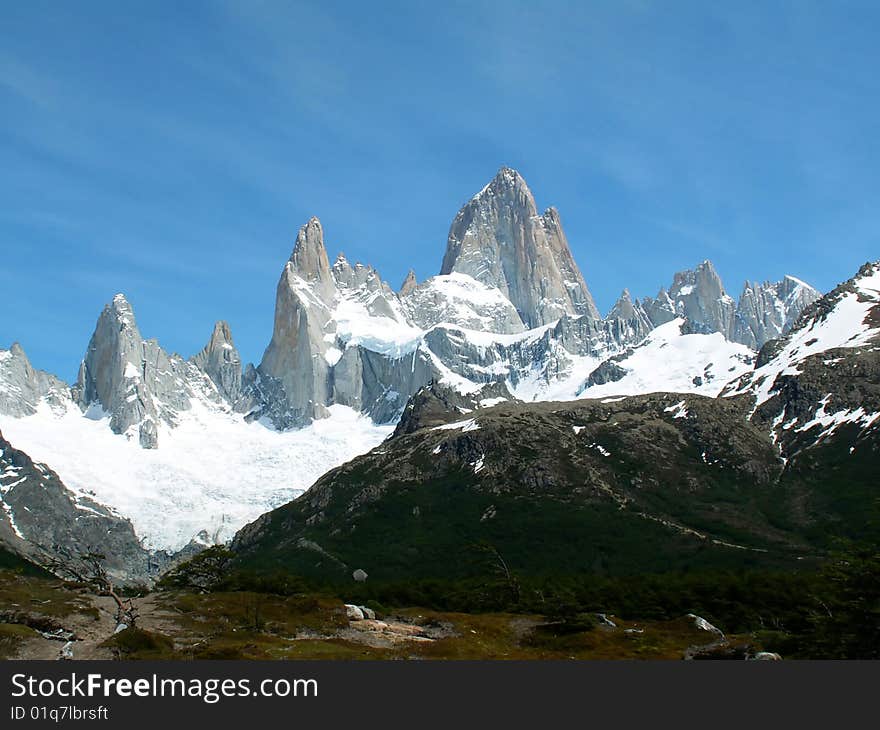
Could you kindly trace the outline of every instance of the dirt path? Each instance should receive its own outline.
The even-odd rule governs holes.
[[[27,641],[21,646],[16,655],[16,659],[33,660],[55,660],[63,658],[77,660],[107,660],[113,658],[112,651],[100,645],[113,635],[117,627],[116,616],[116,604],[111,597],[90,595],[89,600],[91,605],[97,609],[97,617],[83,613],[72,614],[63,621],[64,629],[75,634],[75,639],[69,642],[40,636]],[[138,625],[148,630],[161,630],[164,611],[156,605],[153,593],[133,600],[138,610]]]

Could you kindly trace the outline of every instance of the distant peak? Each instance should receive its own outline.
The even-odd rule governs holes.
[[[797,286],[802,287],[806,289],[816,291],[815,288],[810,285],[802,280],[796,277],[789,275],[785,275],[783,279]]]
[[[211,339],[212,344],[216,343],[223,344],[223,343],[232,345],[233,342],[230,325],[225,321],[221,320],[215,323]]]
[[[298,249],[318,246],[323,247],[323,229],[320,220],[316,217],[312,217],[299,229],[292,254],[290,259],[293,261],[297,254]]]
[[[117,293],[109,304],[105,308],[105,312],[109,313],[116,319],[124,324],[135,325],[133,307],[123,293]]]
[[[402,296],[406,296],[416,288],[417,284],[416,276],[414,270],[411,268],[408,273],[400,288],[399,293]]]
[[[473,196],[473,200],[478,200],[488,196],[494,197],[520,193],[534,206],[534,198],[523,177],[514,169],[507,166],[502,166],[495,175],[477,194]]]
[[[508,166],[502,166],[496,174],[492,182],[498,186],[511,187],[516,187],[525,185],[525,181],[518,171]]]
[[[117,293],[113,298],[112,305],[115,309],[120,310],[131,310],[131,305],[123,293]]]
[[[514,181],[518,178],[521,178],[517,170],[513,168],[506,165],[502,165],[496,174],[496,179],[502,179],[507,180]]]
[[[710,272],[714,274],[717,273],[713,264],[709,259],[705,259],[698,265],[696,270],[699,272]]]
[[[323,229],[318,217],[312,217],[299,230],[290,260],[293,269],[301,276],[310,280],[318,279],[328,281],[330,276],[330,268],[324,241]]]

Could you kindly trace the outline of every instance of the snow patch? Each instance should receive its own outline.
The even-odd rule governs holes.
[[[632,354],[616,363],[627,372],[620,380],[588,387],[580,392],[580,398],[601,398],[607,396],[625,396],[659,392],[693,393],[713,397],[717,396],[728,382],[750,372],[756,354],[746,346],[728,341],[720,333],[704,334],[682,334],[684,319],[678,318],[656,328],[633,350]]]
[[[688,413],[686,401],[682,400],[675,404],[664,409],[664,413],[673,413],[673,419],[687,418]]]
[[[468,419],[468,420],[451,423],[438,426],[431,428],[435,431],[442,430],[461,430],[462,433],[466,432],[479,430],[480,426],[475,419]]]

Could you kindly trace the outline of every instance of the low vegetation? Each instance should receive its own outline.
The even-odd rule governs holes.
[[[484,546],[487,570],[482,579],[350,583],[344,590],[283,572],[267,574],[231,568],[226,548],[214,548],[169,573],[154,592],[137,600],[142,613],[138,625],[101,638],[106,658],[135,659],[506,659],[591,659],[624,658],[680,659],[689,649],[713,643],[714,636],[698,628],[688,614],[697,614],[723,630],[733,653],[741,655],[763,650],[777,652],[788,658],[880,658],[880,555],[872,546],[849,546],[830,557],[818,571],[809,566],[801,572],[726,571],[622,576],[520,577],[508,570],[502,555]],[[20,569],[0,571],[0,657],[28,656],[27,647],[41,640],[41,633],[99,618],[87,586],[29,574]],[[377,621],[349,621],[343,602],[364,605],[376,613]]]

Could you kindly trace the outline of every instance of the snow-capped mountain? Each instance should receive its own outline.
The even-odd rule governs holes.
[[[734,341],[744,344],[754,349],[759,349],[764,343],[783,336],[791,329],[801,312],[820,297],[819,291],[792,276],[787,276],[780,282],[775,283],[765,282],[761,284],[746,282],[738,303],[729,337]]]
[[[325,474],[303,497],[266,514],[237,533],[232,545],[243,565],[289,571],[331,581],[348,581],[355,564],[377,580],[404,581],[425,576],[470,576],[464,559],[473,544],[489,540],[521,575],[545,573],[551,565],[584,570],[669,570],[670,565],[744,567],[799,566],[838,547],[840,539],[876,543],[878,532],[877,467],[880,462],[880,262],[864,265],[855,277],[807,307],[784,338],[766,344],[759,355],[719,333],[703,334],[686,320],[677,318],[654,329],[643,342],[601,365],[583,392],[591,398],[569,403],[498,402],[481,394],[470,398],[433,382],[411,398],[393,435],[379,448]]]
[[[144,340],[136,324],[132,307],[122,294],[118,294],[102,311],[80,368],[77,382],[72,391],[73,400],[90,417],[109,415],[111,431],[137,439],[143,448],[157,448],[160,423],[173,428],[178,424],[182,412],[190,410],[195,400],[221,411],[226,409],[226,402],[205,370],[179,356],[166,353],[156,340]],[[211,364],[208,357],[203,363]]]
[[[370,265],[349,262],[342,253],[330,264],[322,223],[314,217],[301,228],[277,284],[273,333],[260,364],[243,365],[228,325],[218,322],[204,350],[186,360],[140,334],[132,305],[120,293],[102,310],[73,387],[32,367],[19,346],[0,352],[0,426],[12,444],[51,466],[74,494],[86,495],[129,519],[150,548],[179,549],[191,540],[222,541],[254,516],[295,496],[328,469],[378,444],[392,429],[411,396],[433,381],[489,403],[614,396],[659,390],[717,395],[726,381],[742,375],[766,339],[785,332],[818,292],[790,277],[777,284],[748,285],[738,305],[727,295],[711,262],[675,275],[672,286],[653,299],[633,300],[626,289],[608,316],[601,318],[569,247],[557,212],[552,207],[541,215],[526,182],[513,170],[505,168],[465,205],[452,222],[440,273],[419,283],[412,271],[397,292]]]
[[[675,273],[672,285],[668,291],[662,288],[655,299],[647,298],[641,303],[651,323],[656,327],[677,317],[685,317],[690,321],[693,327],[702,329],[706,332],[720,332],[726,336],[729,334],[735,308],[735,302],[725,291],[720,278],[709,260],[701,263],[695,270]]]
[[[851,453],[858,448],[858,442],[870,432],[880,428],[880,261],[862,266],[857,275],[805,309],[787,337],[769,342],[760,352],[755,368],[729,384],[721,394],[726,397],[748,394],[754,398],[753,420],[766,425],[786,459],[800,450],[832,436],[845,427],[849,427]]]
[[[634,304],[634,316],[646,322],[648,328],[657,327],[677,317],[685,317],[694,330],[709,333],[720,332],[729,340],[743,344],[753,349],[759,349],[764,343],[787,333],[803,309],[822,296],[817,290],[792,276],[787,276],[780,282],[759,284],[747,282],[738,301],[729,296],[711,262],[706,260],[693,270],[676,273],[669,291],[662,287],[656,298],[647,297]]]

